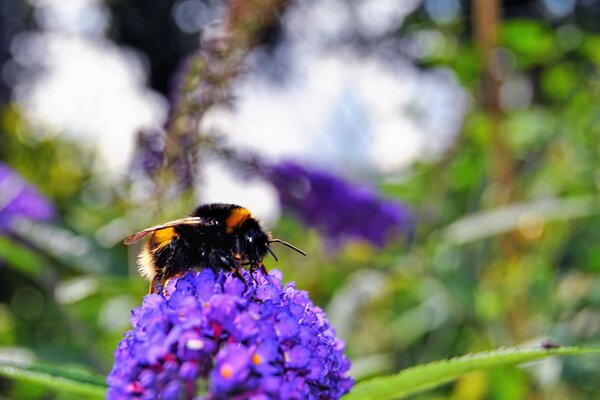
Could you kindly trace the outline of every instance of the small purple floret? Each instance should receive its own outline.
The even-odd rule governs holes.
[[[54,209],[51,203],[39,193],[37,189],[23,179],[14,171],[6,165],[0,162],[0,231],[5,230],[9,230],[14,220],[18,218],[24,218],[34,220],[48,220],[54,215]]]
[[[201,271],[189,271],[181,277],[170,281],[161,295],[153,294],[146,296],[141,307],[133,310],[131,320],[133,327],[120,342],[116,351],[113,369],[107,379],[109,388],[106,399],[144,399],[148,398],[181,399],[338,399],[352,387],[353,381],[347,374],[350,364],[344,353],[344,343],[336,337],[322,310],[312,304],[306,292],[297,290],[292,283],[282,286],[280,273],[276,270],[267,275],[259,271],[255,272],[256,284],[246,271],[242,272],[249,286],[246,291],[240,279],[228,272],[205,269]],[[207,393],[199,393],[201,387],[207,387]]]

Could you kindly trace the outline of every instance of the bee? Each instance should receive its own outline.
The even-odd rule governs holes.
[[[262,261],[269,252],[277,262],[277,257],[270,247],[271,243],[280,243],[304,255],[305,252],[282,240],[271,237],[271,233],[264,230],[259,222],[246,208],[232,204],[213,203],[199,206],[187,217],[147,228],[128,237],[123,241],[127,245],[131,245],[150,235],[149,239],[144,245],[138,257],[139,273],[150,280],[149,293],[159,293],[169,279],[180,275],[188,270],[208,267],[231,271],[248,286],[241,272],[243,266],[248,266],[253,280],[255,271],[260,270],[267,273]]]

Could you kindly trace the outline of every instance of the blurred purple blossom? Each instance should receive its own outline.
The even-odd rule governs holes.
[[[290,211],[306,224],[319,230],[330,242],[340,243],[350,239],[364,240],[376,246],[385,246],[389,240],[402,235],[408,236],[412,232],[413,214],[399,202],[381,199],[370,187],[350,183],[328,172],[305,167],[293,162],[283,162],[270,167],[266,175],[267,179],[273,183],[277,190],[283,208]]]
[[[137,133],[135,151],[132,161],[132,171],[135,173],[140,173],[144,175],[152,177],[156,174],[163,163],[164,157],[164,134],[157,130],[142,130]]]
[[[134,309],[131,318],[133,329],[125,334],[116,351],[113,369],[108,377],[108,399],[190,399],[199,395],[201,381],[208,381],[208,390],[203,399],[337,399],[350,390],[353,380],[345,375],[351,365],[343,353],[345,345],[335,334],[321,309],[313,305],[306,292],[297,290],[292,282],[282,286],[281,275],[277,270],[265,275],[259,271],[255,272],[256,284],[246,270],[242,273],[248,284],[247,290],[242,281],[227,272],[205,269],[201,271],[189,271],[180,278],[169,281],[161,294],[146,295],[142,306]]]
[[[10,229],[11,225],[16,218],[25,218],[35,220],[46,220],[52,217],[54,213],[54,209],[51,203],[39,193],[37,189],[22,178],[13,170],[6,165],[0,162],[0,231]]]

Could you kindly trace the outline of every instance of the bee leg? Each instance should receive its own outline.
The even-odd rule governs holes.
[[[250,274],[256,286],[258,286],[258,282],[254,274],[257,269],[258,269],[258,265],[256,263],[252,263],[250,267]]]
[[[247,290],[248,286],[248,285],[244,277],[241,273],[241,265],[236,265],[233,263],[231,261],[227,256],[221,255],[222,256],[218,256],[218,259],[222,265],[229,269],[232,273],[232,274],[240,279],[241,279],[245,286],[245,291]]]
[[[268,275],[268,272],[265,267],[263,263],[261,261],[259,264],[259,268],[264,275]]]
[[[244,283],[246,292],[248,288],[248,284],[245,279],[241,273],[244,264],[241,255],[241,244],[239,238],[236,238],[234,245],[234,252],[233,256],[234,262],[233,260],[235,270],[234,275],[238,276]]]
[[[164,283],[164,276],[161,274],[156,274],[151,281],[150,284],[148,293],[151,294],[160,294],[162,287]]]
[[[255,261],[250,263],[250,274],[255,282],[258,286],[258,282],[254,274],[258,270],[260,270],[264,275],[268,275],[268,273],[262,262],[263,261]]]
[[[241,273],[239,269],[233,268],[231,270],[234,276],[239,277],[237,278],[241,279],[244,284],[245,288],[244,291],[245,293],[248,289],[248,284],[244,277]]]
[[[268,273],[262,262],[263,261],[251,261],[250,264],[250,275],[252,278],[256,286],[260,285],[259,284],[258,280],[256,278],[255,274],[257,270],[260,270],[264,275],[268,275]]]
[[[170,281],[174,280],[172,279],[177,279],[181,278],[184,274],[184,272],[179,272],[177,273],[172,275],[167,278],[164,279],[162,285],[162,292],[164,295],[165,291],[165,290]]]

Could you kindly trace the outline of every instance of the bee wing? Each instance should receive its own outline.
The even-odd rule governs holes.
[[[131,235],[124,239],[124,244],[129,245],[133,244],[139,241],[148,235],[156,231],[167,228],[182,225],[208,225],[207,221],[199,217],[187,217],[184,218],[168,222],[164,224],[153,226]]]

